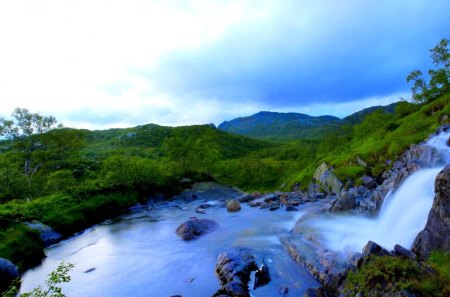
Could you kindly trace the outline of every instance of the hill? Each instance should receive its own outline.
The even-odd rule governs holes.
[[[339,130],[339,127],[343,125],[354,125],[362,122],[365,116],[379,110],[393,115],[397,102],[386,106],[376,106],[367,108],[357,112],[342,119],[329,115],[315,117],[299,113],[283,113],[263,111],[250,116],[233,119],[229,121],[225,121],[218,126],[218,129],[228,132],[253,138],[281,140],[307,139],[318,139],[331,132]]]

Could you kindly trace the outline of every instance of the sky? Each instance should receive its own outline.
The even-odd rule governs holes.
[[[15,107],[27,108],[31,111],[54,116],[67,127],[98,129],[135,126],[150,123],[172,126],[215,123],[253,114],[259,111],[298,112],[314,115],[331,115],[342,117],[367,107],[388,104],[410,96],[410,88],[405,79],[409,72],[416,69],[426,70],[432,68],[429,51],[442,38],[450,38],[450,0],[364,0],[284,0],[220,0],[123,0],[54,1],[15,0],[0,2],[0,117],[8,118]]]

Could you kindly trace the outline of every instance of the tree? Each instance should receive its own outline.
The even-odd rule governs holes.
[[[419,103],[426,103],[434,100],[446,93],[450,93],[450,53],[448,47],[450,41],[444,38],[432,49],[430,50],[433,63],[437,68],[437,69],[428,70],[428,74],[430,78],[429,82],[427,82],[423,75],[422,71],[418,70],[412,71],[407,77],[407,82],[413,81],[414,83],[412,87],[412,96],[413,100]]]
[[[56,119],[52,116],[44,116],[38,113],[30,113],[28,109],[24,108],[16,108],[11,115],[13,119],[8,119],[0,118],[0,135],[12,140],[14,145],[18,148],[22,157],[22,171],[27,180],[28,190],[30,193],[33,177],[41,167],[61,153],[66,151],[70,148],[77,146],[80,142],[80,136],[78,132],[74,130],[67,130],[61,129],[63,125],[58,125]]]

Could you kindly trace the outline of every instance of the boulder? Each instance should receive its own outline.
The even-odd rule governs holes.
[[[425,259],[429,257],[432,250],[441,250],[450,252],[450,231],[450,163],[437,176],[435,183],[435,196],[432,207],[429,213],[427,222],[424,229],[418,235],[414,241],[412,251],[416,253],[421,259]]]
[[[410,250],[409,250],[398,244],[397,243],[394,247],[394,249],[392,252],[394,255],[403,257],[411,259],[415,259],[416,257],[416,255]]]
[[[320,288],[311,288],[307,289],[307,290],[303,295],[303,297],[326,297],[324,290],[321,286]]]
[[[193,217],[188,220],[180,225],[176,230],[176,234],[183,240],[190,240],[195,239],[204,234],[214,231],[218,227],[218,223],[212,220],[208,219],[201,219]]]
[[[39,236],[43,243],[45,247],[47,247],[57,242],[62,239],[62,235],[59,233],[55,231],[49,226],[35,220],[31,222],[25,222],[24,224],[31,229],[37,231],[39,234]]]
[[[322,163],[316,170],[313,177],[316,181],[320,182],[323,187],[329,192],[327,193],[339,194],[343,187],[343,183],[333,174],[333,170],[326,165],[326,163]]]
[[[18,268],[10,261],[6,259],[2,258],[0,258],[0,293],[1,293],[5,291],[12,285],[13,281],[17,280],[20,276]]]
[[[250,279],[251,272],[258,269],[257,265],[253,256],[248,249],[237,249],[221,253],[218,257],[215,269],[216,276],[218,277],[221,288],[212,296],[216,297],[221,296],[246,297],[249,297],[248,283]]]
[[[385,249],[376,243],[372,241],[369,241],[365,246],[363,249],[362,255],[365,259],[372,255],[377,256],[383,256],[390,255],[390,253]]]
[[[271,281],[271,279],[268,267],[263,263],[260,268],[256,271],[253,286],[253,290],[258,289],[256,288],[264,286],[267,284]]]
[[[226,205],[227,211],[232,212],[241,210],[241,206],[239,201],[234,199],[229,201],[228,201]]]
[[[354,195],[348,192],[343,192],[335,202],[332,207],[331,210],[333,212],[347,211],[353,209],[355,206],[355,199]]]
[[[298,208],[292,205],[287,205],[285,210],[288,211],[298,211]]]

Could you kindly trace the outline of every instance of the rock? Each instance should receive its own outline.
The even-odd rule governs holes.
[[[232,212],[241,210],[241,206],[239,201],[237,200],[229,200],[226,205],[227,211]]]
[[[316,199],[318,199],[318,200],[326,198],[326,194],[324,193],[315,193],[313,197]]]
[[[262,205],[266,204],[266,203],[263,197],[261,198],[260,198],[250,201],[249,204],[250,207],[258,207]]]
[[[367,163],[358,156],[357,156],[356,160],[358,165],[362,167],[367,167]]]
[[[410,250],[409,250],[398,244],[397,243],[394,247],[394,249],[392,252],[394,255],[399,256],[400,256],[411,259],[415,259],[416,257],[416,255]]]
[[[274,202],[279,201],[279,196],[274,193],[270,193],[268,194],[267,194],[262,197],[266,203],[270,203]]]
[[[179,237],[184,240],[190,240],[195,239],[204,234],[214,231],[218,227],[218,223],[212,220],[208,219],[200,219],[194,217],[183,223],[176,229],[176,232]]]
[[[279,294],[284,297],[285,295],[286,297],[289,291],[289,288],[287,287],[283,287],[279,290]]]
[[[417,236],[413,244],[412,251],[416,253],[421,259],[425,259],[429,257],[432,250],[440,250],[450,252],[450,231],[450,163],[437,176],[435,183],[435,196],[432,207],[429,213],[427,222],[424,229]]]
[[[280,208],[280,203],[276,202],[274,202],[270,204],[269,209],[271,211],[272,211],[276,210]]]
[[[372,255],[379,256],[383,256],[390,255],[390,253],[385,249],[380,246],[376,243],[372,241],[369,241],[365,246],[363,249],[363,250],[362,254],[365,259]]]
[[[350,210],[354,208],[355,206],[355,199],[354,195],[348,192],[343,192],[335,202],[332,207],[331,210],[333,212],[337,212]]]
[[[298,207],[297,209],[296,207],[292,205],[288,205],[287,207],[286,205],[286,211],[298,211]]]
[[[0,258],[0,293],[1,293],[5,291],[12,285],[13,281],[18,280],[20,277],[19,271],[17,267],[10,261],[6,259],[2,258]]]
[[[371,189],[375,187],[376,185],[376,180],[369,176],[364,176],[362,177],[361,178],[361,179],[364,184],[364,186],[368,188],[369,189]]]
[[[326,163],[322,163],[316,170],[313,177],[316,181],[320,182],[323,187],[330,193],[337,194],[339,194],[341,190],[343,187],[343,183],[333,174],[333,170],[326,165]]]
[[[59,233],[55,231],[49,226],[42,223],[38,221],[33,221],[31,222],[25,222],[24,224],[31,229],[37,231],[39,234],[40,238],[44,244],[45,247],[50,246],[50,245],[55,243],[62,239],[62,235]]]
[[[255,279],[253,285],[253,290],[258,289],[256,288],[264,286],[267,284],[271,281],[271,279],[268,267],[263,263],[260,268],[256,271],[255,275]]]
[[[248,283],[250,279],[251,272],[258,269],[254,258],[248,249],[237,249],[221,253],[218,257],[215,269],[216,276],[218,277],[221,287],[213,296],[217,297],[220,296],[249,297]]]
[[[318,288],[310,288],[304,293],[303,297],[326,297],[325,293],[322,287]]]
[[[242,203],[246,203],[253,199],[254,198],[252,194],[243,194],[242,196],[237,198],[238,201]]]

